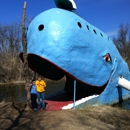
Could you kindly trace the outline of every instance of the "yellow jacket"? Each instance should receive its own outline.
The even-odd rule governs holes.
[[[36,83],[36,88],[37,92],[44,92],[45,91],[46,83],[42,80],[38,81],[40,80],[36,80],[35,85]]]

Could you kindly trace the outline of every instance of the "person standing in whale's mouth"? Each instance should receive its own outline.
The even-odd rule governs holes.
[[[44,98],[46,83],[45,84],[44,80],[41,79],[41,76],[38,76],[38,80],[37,78],[35,85],[36,84],[37,95],[38,103],[38,111],[41,107],[42,104],[42,108],[44,111],[45,107],[45,103]],[[40,102],[40,98],[42,101],[43,102]]]

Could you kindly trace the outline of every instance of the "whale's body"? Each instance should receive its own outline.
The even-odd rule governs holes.
[[[89,105],[94,105],[111,104],[119,102],[119,101],[130,97],[130,92],[127,90],[118,86],[118,81],[120,76],[123,76],[125,79],[130,80],[130,75],[128,66],[121,56],[113,42],[100,30],[89,23],[74,13],[73,12],[57,8],[53,8],[42,13],[35,17],[29,26],[27,33],[27,46],[28,60],[30,68],[34,70],[45,77],[53,80],[57,80],[61,79],[65,75],[70,78],[84,85],[87,89],[83,89],[88,91],[92,88],[98,89],[103,88],[99,96],[88,101],[76,107],[81,107]],[[78,87],[80,88],[80,84]]]

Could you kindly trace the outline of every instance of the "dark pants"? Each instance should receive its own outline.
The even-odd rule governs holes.
[[[32,92],[31,97],[31,101],[32,109],[37,108],[37,103],[36,98],[37,100],[37,94],[33,94]]]

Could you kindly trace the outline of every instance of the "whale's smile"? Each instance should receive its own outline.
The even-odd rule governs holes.
[[[79,100],[79,98],[83,98],[87,96],[93,95],[94,94],[99,95],[103,92],[107,85],[109,81],[109,78],[104,85],[100,86],[95,86],[91,84],[85,83],[79,80],[72,75],[68,72],[65,70],[64,70],[57,65],[53,63],[47,59],[44,58],[34,54],[29,53],[28,55],[28,59],[29,67],[33,70],[47,78],[53,80],[59,80],[65,76],[66,76],[66,83],[65,90],[70,90],[70,92],[73,87],[73,83],[75,79],[77,82],[77,86],[82,89],[79,91],[82,91],[78,98]],[[21,58],[22,58],[22,53],[20,54]]]

